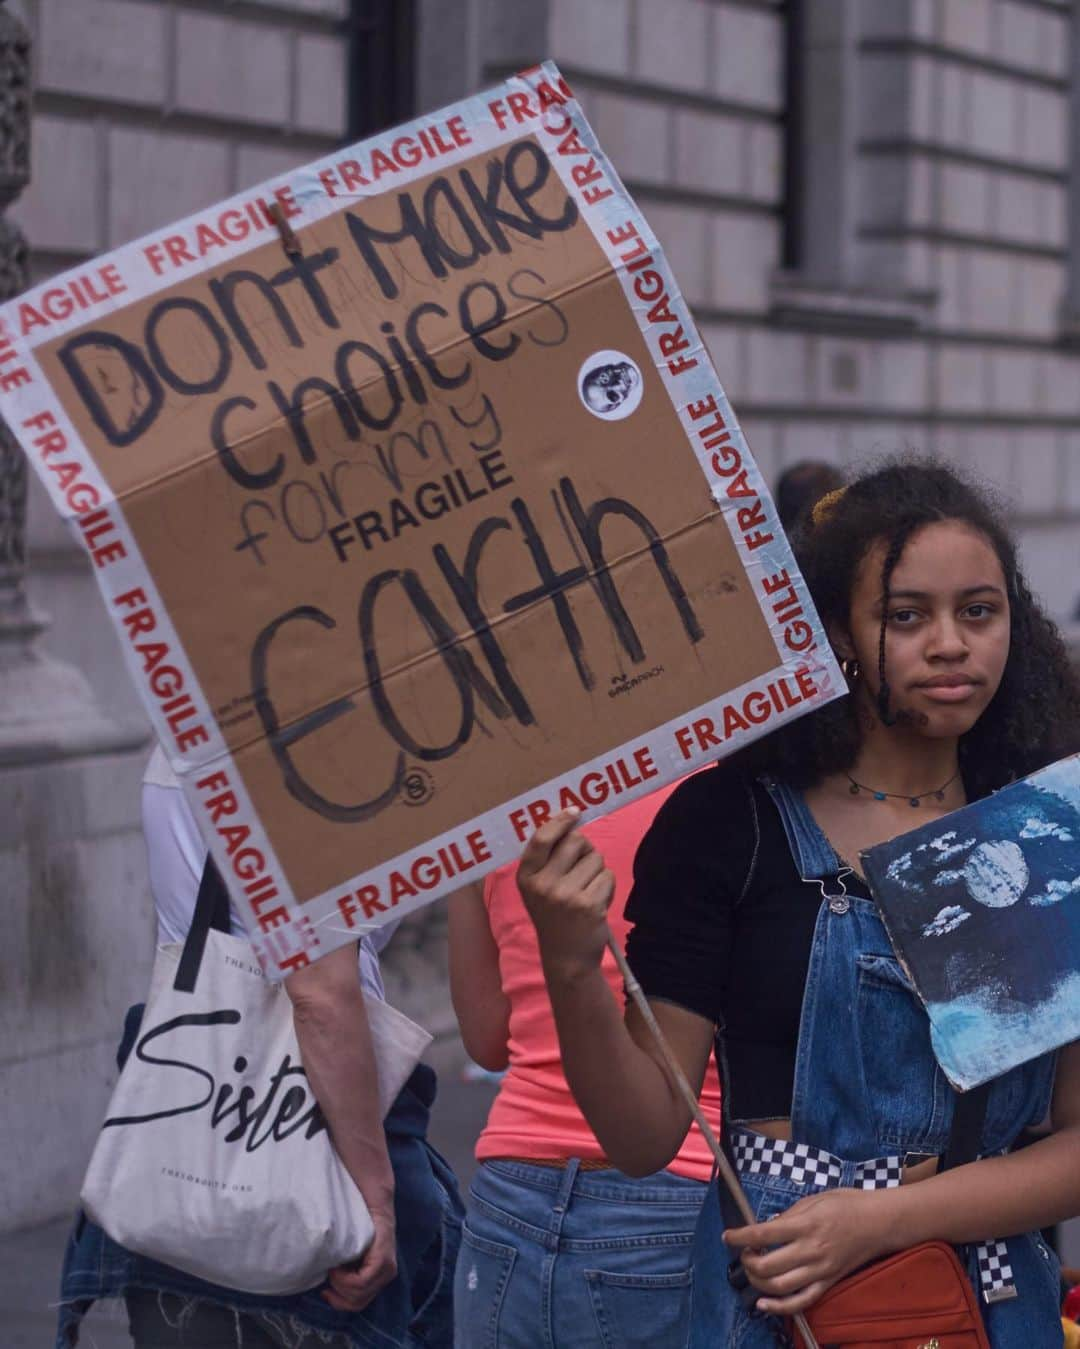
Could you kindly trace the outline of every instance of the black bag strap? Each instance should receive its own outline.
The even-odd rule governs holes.
[[[185,942],[174,981],[175,991],[190,993],[194,991],[210,928],[226,933],[231,930],[228,893],[216,864],[208,853],[200,882],[192,923]]]
[[[748,780],[746,787],[752,817],[753,835],[753,848],[745,878],[740,892],[733,906],[736,910],[742,905],[756,876],[757,867],[761,845],[761,828],[757,802],[753,780]]]
[[[986,1114],[992,1082],[986,1082],[964,1093],[954,1092],[954,1111],[949,1140],[939,1171],[941,1172],[975,1161],[980,1151],[982,1129]]]

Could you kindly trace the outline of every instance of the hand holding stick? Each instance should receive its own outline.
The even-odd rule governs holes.
[[[727,1188],[745,1222],[749,1225],[756,1223],[757,1219],[738,1177],[724,1153],[719,1140],[709,1124],[677,1058],[671,1049],[621,948],[609,928],[607,936],[607,944],[614,957],[625,982],[626,990],[655,1040],[667,1067],[702,1134],[712,1151],[722,1181]],[[819,1345],[802,1313],[795,1313],[793,1320],[803,1339],[804,1349],[819,1349]]]
[[[586,836],[575,832],[579,812],[569,809],[558,813],[539,827],[526,846],[518,870],[518,886],[536,929],[548,978],[551,966],[581,974],[598,973],[605,946],[613,954],[629,994],[658,1046],[662,1058],[715,1157],[720,1174],[747,1225],[753,1225],[757,1220],[739,1181],[699,1105],[698,1100],[611,931],[605,916],[614,892],[614,877]],[[804,1349],[820,1349],[804,1317],[798,1313],[793,1319],[803,1339]]]

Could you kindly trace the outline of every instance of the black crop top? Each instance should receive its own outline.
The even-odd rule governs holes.
[[[766,789],[723,764],[692,776],[668,798],[638,849],[626,915],[633,924],[627,947],[628,960],[647,996],[675,1003],[713,1022],[722,1030],[728,1070],[726,1113],[735,1120],[789,1118],[801,1007],[815,922],[823,898],[819,884],[802,880],[788,845],[783,823]],[[851,895],[869,896],[865,885],[849,874],[844,885]],[[746,884],[755,850],[754,807],[760,829],[751,882]]]

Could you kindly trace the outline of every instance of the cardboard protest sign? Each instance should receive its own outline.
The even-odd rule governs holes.
[[[930,1018],[933,1049],[949,1080],[964,1091],[1080,1036],[1080,756],[1073,756],[941,819],[863,853],[866,873],[897,954]]]
[[[549,65],[185,220],[34,290],[1,311],[0,408],[88,552],[137,685],[268,969],[275,977],[515,856],[533,827],[562,804],[602,813],[844,691],[770,500],[656,240],[603,155],[557,69]]]

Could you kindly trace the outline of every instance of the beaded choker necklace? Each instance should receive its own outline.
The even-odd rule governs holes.
[[[845,774],[850,784],[849,793],[854,796],[864,792],[869,793],[875,801],[881,801],[892,799],[905,799],[912,808],[918,808],[925,799],[932,797],[938,801],[943,801],[946,789],[960,777],[959,768],[950,778],[937,789],[933,789],[918,795],[910,795],[902,793],[893,793],[877,790],[858,782],[849,774]]]

